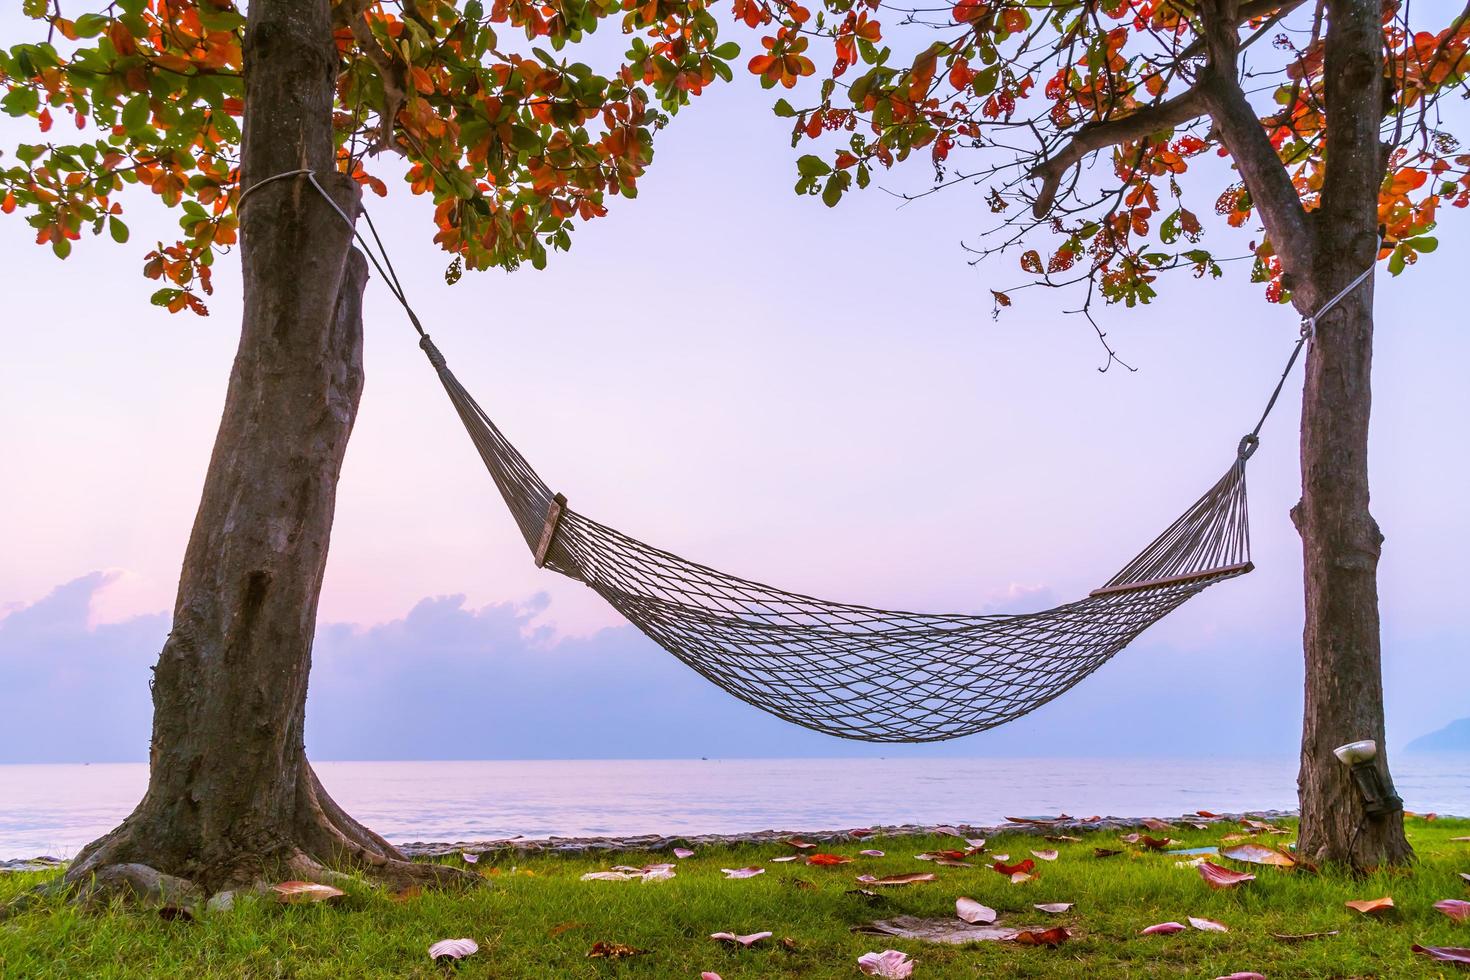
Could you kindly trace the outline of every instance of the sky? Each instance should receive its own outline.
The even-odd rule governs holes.
[[[1022,280],[1010,257],[972,267],[963,248],[991,219],[979,190],[963,186],[908,204],[875,188],[831,208],[797,195],[788,121],[770,114],[770,94],[740,78],[707,94],[664,133],[637,201],[619,201],[543,271],[479,273],[446,286],[426,202],[402,191],[367,201],[419,312],[458,376],[551,484],[588,515],[705,564],[809,594],[892,608],[967,612],[1032,610],[1079,597],[1108,578],[1223,472],[1263,404],[1298,332],[1293,312],[1267,305],[1239,263],[1221,281],[1166,280],[1154,305],[1100,310],[1110,341],[1137,370],[1098,372],[1102,351],[1071,296],[1029,289],[996,321],[987,292]],[[1256,571],[1194,599],[1072,692],[1013,725],[934,747],[861,746],[790,727],[722,694],[643,638],[584,587],[536,569],[395,303],[375,281],[366,308],[367,389],[343,472],[308,709],[308,749],[320,759],[850,755],[1293,754],[1301,725],[1301,548],[1286,513],[1297,497],[1298,368],[1249,468]],[[64,263],[34,245],[22,221],[0,220],[6,308],[0,394],[0,762],[146,759],[148,668],[161,645],[238,335],[239,275],[234,255],[219,262],[211,318],[171,316],[148,305],[141,257],[174,219],[135,198],[130,245],[85,239]],[[1469,338],[1457,270],[1470,265],[1470,229],[1457,211],[1444,215],[1439,249],[1397,280],[1379,271],[1371,459],[1374,512],[1386,535],[1381,582],[1390,749],[1467,714],[1470,667],[1465,570]],[[893,191],[924,188],[921,165],[878,182]],[[0,119],[0,147],[28,130]]]

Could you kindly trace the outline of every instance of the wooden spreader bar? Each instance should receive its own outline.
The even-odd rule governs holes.
[[[539,568],[544,566],[547,560],[557,532],[561,518],[566,509],[567,499],[563,494],[557,493],[549,503],[541,535],[535,550],[535,566]]]
[[[1158,587],[1180,584],[1198,580],[1245,573],[1254,569],[1253,562],[1247,562],[1219,567],[1186,574],[1132,583],[1127,583],[1095,589],[1089,593],[1090,598],[1145,590]]]

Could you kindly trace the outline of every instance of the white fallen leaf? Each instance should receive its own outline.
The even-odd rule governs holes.
[[[774,863],[784,863],[797,861],[800,857],[796,855],[788,855],[784,856],[779,856],[769,859]]]
[[[463,861],[470,864],[478,863],[479,855],[471,852],[461,851],[460,855]]]
[[[895,978],[901,980],[912,976],[914,963],[907,954],[896,950],[887,950],[881,953],[868,952],[859,957],[857,963],[863,974],[884,978]]]
[[[604,871],[602,872],[592,872],[584,873],[579,879],[583,881],[628,881],[637,879],[642,877],[641,873],[634,873],[619,871]]]
[[[970,924],[988,925],[994,923],[997,917],[997,911],[967,897],[958,897],[956,901],[956,915],[962,920]]]
[[[691,849],[682,847],[675,847],[672,852],[676,858],[685,859],[693,856],[695,852]]]
[[[1194,917],[1188,917],[1187,921],[1194,929],[1202,931],[1219,932],[1223,933],[1229,931],[1228,927],[1217,921],[1204,918]]]
[[[441,940],[428,947],[428,954],[431,959],[436,961],[442,959],[458,960],[474,954],[480,949],[474,940],[467,938]]]
[[[871,857],[881,857],[885,856],[885,851],[874,849],[867,849],[859,852],[860,856]]]
[[[764,873],[766,869],[758,867],[743,867],[745,868],[733,869],[723,868],[721,869],[728,879],[740,879],[751,878]]]
[[[287,881],[272,886],[278,901],[284,904],[304,904],[334,900],[346,895],[343,891],[328,885],[311,882],[297,881]]]
[[[1038,859],[1046,861],[1056,861],[1060,853],[1056,850],[1032,850],[1030,853]]]
[[[1036,904],[1032,907],[1049,914],[1062,914],[1072,909],[1075,903],[1066,902],[1062,903],[1054,903]]]
[[[740,935],[727,932],[712,933],[709,938],[725,942],[735,943],[748,948],[761,940],[771,937],[773,933],[769,931],[765,931],[752,934]]]

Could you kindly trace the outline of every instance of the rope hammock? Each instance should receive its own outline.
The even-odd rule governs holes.
[[[731,575],[654,547],[571,509],[564,496],[551,490],[452,373],[409,305],[382,243],[368,218],[378,255],[354,229],[359,241],[420,334],[420,343],[539,566],[551,569],[590,587],[648,637],[725,691],[787,721],[835,736],[874,742],[921,742],[951,739],[994,727],[1033,711],[1083,680],[1150,626],[1211,585],[1251,571],[1245,465],[1259,444],[1259,433],[1318,318],[1370,276],[1371,267],[1304,322],[1300,337],[1256,428],[1242,439],[1235,459],[1222,478],[1107,582],[1079,601],[1035,613],[1007,615],[924,614],[822,600]],[[333,207],[338,208],[312,175],[303,171]]]

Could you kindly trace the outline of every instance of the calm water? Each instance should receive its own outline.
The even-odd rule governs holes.
[[[1066,812],[1076,815],[1174,816],[1198,809],[1229,811],[1294,807],[1295,760],[882,759],[804,760],[381,762],[320,763],[317,768],[330,793],[350,812],[394,842],[475,840],[523,834],[527,837],[832,829],[894,823],[999,822],[1006,816]],[[148,775],[143,764],[0,766],[0,859],[48,854],[66,857],[116,825],[139,799]],[[1397,787],[1411,810],[1470,815],[1470,756],[1404,756],[1395,759]]]

